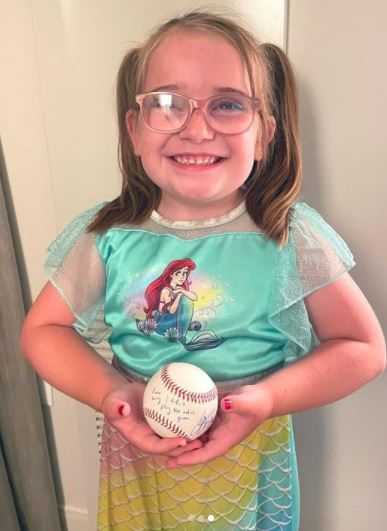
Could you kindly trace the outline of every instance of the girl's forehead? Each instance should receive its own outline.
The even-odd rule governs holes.
[[[192,97],[206,97],[192,94],[192,91],[209,90],[215,91],[217,88],[228,87],[250,93],[250,84],[246,67],[237,49],[223,37],[206,32],[180,31],[173,31],[165,37],[152,52],[149,58],[144,81],[144,91],[166,90],[171,86],[175,87],[171,90],[184,93],[187,89]]]

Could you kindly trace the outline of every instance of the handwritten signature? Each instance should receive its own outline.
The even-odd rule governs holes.
[[[197,423],[189,434],[191,438],[193,438],[198,435],[203,433],[209,428],[213,421],[215,417],[217,410],[217,406],[214,406],[213,408],[207,411],[204,411],[202,415]]]

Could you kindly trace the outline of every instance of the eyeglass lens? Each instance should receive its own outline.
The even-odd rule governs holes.
[[[252,101],[247,97],[237,94],[232,94],[211,98],[205,106],[206,119],[210,127],[219,132],[232,134],[236,134],[245,130],[251,125],[254,111],[254,107]],[[143,98],[142,108],[143,116],[145,121],[152,129],[163,132],[170,132],[177,131],[185,125],[190,113],[190,105],[189,100],[181,96],[167,93],[154,94],[150,93]]]

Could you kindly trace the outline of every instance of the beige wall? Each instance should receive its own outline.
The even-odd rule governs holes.
[[[158,0],[113,0],[2,0],[0,4],[0,133],[9,179],[10,196],[16,215],[15,235],[20,237],[20,262],[24,262],[25,274],[23,281],[27,298],[35,298],[45,281],[42,268],[48,243],[79,211],[118,194],[120,182],[116,161],[116,131],[114,111],[114,81],[119,62],[131,42],[141,39],[152,26],[169,16],[209,2],[172,0],[164,4]],[[95,502],[97,491],[97,450],[93,412],[56,391],[48,390],[45,400],[53,405],[45,410],[51,439],[51,446],[61,505],[66,514],[70,531],[95,531]],[[283,44],[284,34],[285,0],[254,0],[224,1],[212,4],[233,8],[244,13],[263,39]]]
[[[301,89],[302,138],[305,167],[304,197],[322,212],[348,242],[358,263],[352,274],[374,307],[384,328],[387,333],[386,233],[387,225],[387,160],[386,137],[387,109],[387,74],[386,63],[387,41],[387,5],[385,0],[374,0],[366,4],[349,0],[289,0],[288,50],[297,70]],[[385,481],[387,466],[386,448],[387,434],[387,417],[384,411],[386,400],[386,374],[358,393],[335,405],[296,417],[296,427],[302,491],[302,531],[362,531],[387,529],[387,514]]]

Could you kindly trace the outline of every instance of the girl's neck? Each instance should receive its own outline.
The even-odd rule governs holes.
[[[162,196],[159,206],[157,211],[162,217],[177,221],[197,221],[212,218],[217,218],[226,214],[231,211],[243,202],[244,198],[243,192],[238,190],[236,194],[220,200],[212,202],[204,203],[201,200],[196,203],[190,203],[184,204],[180,201],[176,201],[171,197]]]

